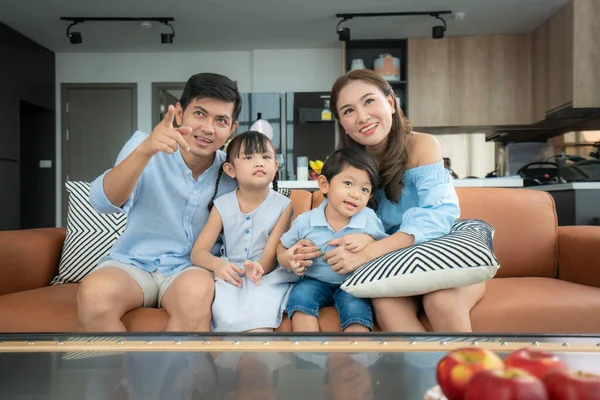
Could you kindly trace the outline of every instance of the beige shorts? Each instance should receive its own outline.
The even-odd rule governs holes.
[[[145,270],[134,265],[124,263],[114,260],[106,260],[97,266],[93,271],[106,267],[114,267],[122,269],[130,275],[138,284],[142,290],[144,299],[143,307],[152,308],[161,308],[162,299],[167,290],[177,277],[186,271],[194,269],[209,271],[203,268],[197,266],[191,265],[185,268],[176,274],[165,276],[158,270],[151,272]]]

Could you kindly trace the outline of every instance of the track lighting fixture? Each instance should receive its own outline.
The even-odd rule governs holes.
[[[373,17],[396,16],[413,16],[424,15],[434,17],[441,20],[444,25],[437,25],[432,28],[432,38],[436,39],[440,39],[444,37],[446,29],[446,23],[444,19],[440,17],[440,15],[447,14],[452,14],[452,11],[425,11],[421,12],[395,12],[373,13],[354,13],[336,14],[336,18],[343,18],[338,24],[336,29],[340,41],[350,41],[350,29],[346,27],[340,29],[340,24],[351,19],[361,17]]]
[[[133,18],[124,17],[122,18],[98,17],[61,17],[61,20],[70,21],[72,23],[68,26],[66,34],[71,44],[82,44],[82,36],[80,32],[72,32],[70,31],[73,26],[87,21],[99,21],[104,22],[108,21],[117,22],[132,22],[130,21],[146,22],[155,21],[166,25],[171,28],[171,33],[161,33],[161,43],[166,44],[172,44],[175,36],[175,31],[173,26],[168,23],[174,21],[174,18],[169,17]]]
[[[439,19],[443,22],[444,26],[438,25],[433,27],[432,30],[432,38],[435,39],[439,39],[443,38],[446,30],[446,24],[445,20],[438,15],[434,15],[435,19]]]
[[[171,28],[172,33],[161,33],[161,43],[166,44],[172,44],[175,36],[175,32],[174,27],[167,22],[163,22],[165,25]]]

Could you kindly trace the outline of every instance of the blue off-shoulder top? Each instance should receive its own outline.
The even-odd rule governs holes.
[[[376,212],[382,222],[387,234],[392,234],[400,231],[414,236],[415,240],[414,244],[418,244],[447,234],[460,215],[460,209],[458,199],[450,172],[444,167],[443,160],[433,164],[428,164],[405,170],[403,178],[404,186],[398,202],[394,203],[387,199],[383,189],[376,190],[375,197],[378,204]]]

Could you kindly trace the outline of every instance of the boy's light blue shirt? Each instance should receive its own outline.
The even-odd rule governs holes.
[[[336,233],[329,224],[325,216],[325,208],[328,201],[325,199],[317,208],[301,214],[294,220],[290,229],[279,239],[284,247],[289,248],[301,239],[305,238],[310,240],[320,249],[323,254],[337,246],[326,245],[327,243],[335,238],[339,238],[347,234],[356,233],[363,233],[372,236],[376,241],[389,236],[385,233],[383,225],[372,209],[366,208],[351,218],[348,224]],[[350,274],[339,274],[331,270],[331,266],[320,257],[313,259],[312,266],[307,267],[305,275],[323,282],[335,284],[341,284]]]
[[[90,188],[90,203],[100,213],[128,213],[126,229],[111,248],[110,255],[99,260],[112,259],[137,266],[149,272],[159,269],[164,276],[175,274],[191,264],[190,256],[192,248],[200,232],[206,224],[209,213],[207,206],[213,195],[217,176],[220,166],[225,160],[225,153],[220,150],[216,152],[214,163],[195,181],[179,150],[172,154],[161,152],[152,157],[139,179],[131,196],[121,208],[112,204],[106,196],[103,186],[104,177],[107,171],[93,181]],[[145,132],[137,131],[124,146],[116,161],[115,166],[124,159],[149,136]],[[226,174],[222,174],[218,195],[233,191],[238,184]],[[218,242],[213,249],[213,254],[218,254],[219,244]]]

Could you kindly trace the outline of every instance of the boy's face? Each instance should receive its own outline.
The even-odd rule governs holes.
[[[363,171],[351,166],[346,166],[340,173],[332,178],[329,183],[324,176],[321,175],[318,180],[320,190],[327,195],[328,205],[332,207],[339,215],[349,218],[363,210],[366,206],[372,194],[372,186],[367,172]]]
[[[183,137],[190,147],[191,154],[198,157],[210,157],[219,149],[223,146],[231,134],[237,126],[237,122],[233,121],[234,103],[211,98],[193,99],[188,105],[184,111],[178,102],[176,106],[176,115],[177,123],[181,126],[186,126],[192,128],[192,134]]]

